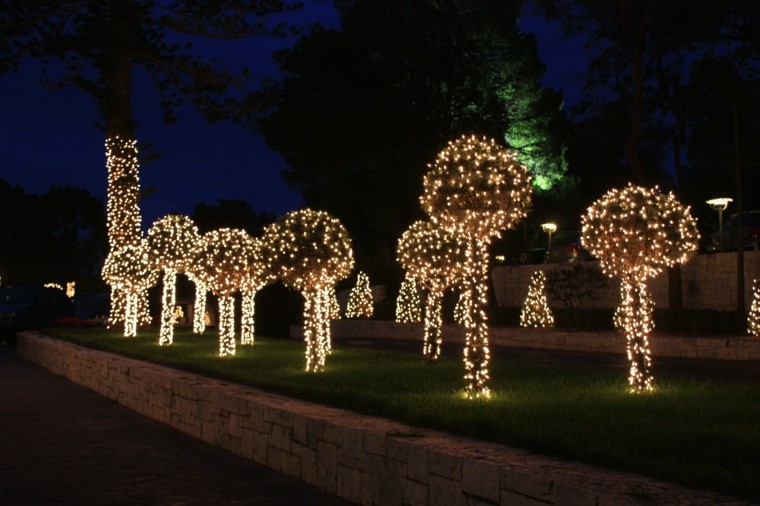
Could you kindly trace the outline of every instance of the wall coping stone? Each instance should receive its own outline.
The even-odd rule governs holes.
[[[510,347],[605,353],[626,354],[626,339],[619,334],[609,331],[572,331],[553,328],[539,329],[516,327],[490,327],[489,332],[490,344]],[[650,338],[652,356],[686,358],[751,361],[760,360],[760,338],[752,336],[685,336],[660,333],[655,331]],[[353,338],[409,340],[423,342],[423,329],[420,323],[400,323],[392,321],[352,319],[332,320],[331,337],[336,340]],[[464,343],[464,329],[459,325],[447,323],[443,325],[442,338],[445,342]],[[293,325],[290,329],[290,338],[302,338],[302,328]]]
[[[590,465],[541,456],[522,449],[426,429],[414,428],[394,421],[312,403],[76,345],[32,332],[19,332],[17,348],[19,355],[136,411],[207,442],[256,461],[359,504],[384,506],[460,504],[506,505],[510,504],[602,506],[642,504],[633,497],[644,490],[648,504],[732,505],[742,506],[750,503],[708,491],[690,489],[635,474],[609,470]]]

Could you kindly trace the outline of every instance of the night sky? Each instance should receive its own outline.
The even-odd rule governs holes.
[[[272,212],[279,215],[304,205],[300,195],[288,187],[278,172],[285,165],[280,157],[268,149],[261,137],[228,122],[210,125],[188,105],[179,111],[179,122],[171,125],[163,124],[155,92],[145,76],[138,74],[135,79],[134,116],[139,125],[137,136],[139,143],[150,141],[163,157],[141,166],[141,187],[157,190],[140,201],[145,229],[157,218],[168,213],[191,214],[196,203],[214,204],[219,198],[249,201],[254,210]],[[95,100],[72,87],[53,93],[39,83],[39,64],[29,59],[17,73],[0,76],[0,178],[21,186],[29,193],[45,193],[51,185],[81,187],[105,201],[106,179],[103,132],[97,127],[98,119]],[[576,102],[586,66],[578,41],[564,41],[559,23],[549,24],[535,17],[524,16],[521,23],[523,29],[537,34],[541,59],[547,66],[544,84],[564,90],[567,105]],[[253,38],[243,42],[204,44],[203,49],[210,56],[220,56],[233,68],[248,65],[255,77],[276,76],[276,68],[270,54],[276,49],[293,43],[295,39]],[[338,17],[329,0],[312,0],[297,15],[297,22],[307,25],[316,21],[327,27],[338,26]]]

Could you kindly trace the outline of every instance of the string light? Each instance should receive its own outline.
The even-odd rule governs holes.
[[[141,240],[137,246],[130,244],[110,252],[106,259],[101,273],[103,278],[113,289],[118,290],[124,294],[125,298],[123,307],[124,313],[121,318],[124,322],[124,337],[135,337],[138,324],[139,300],[140,294],[155,284],[158,278],[158,273],[154,270],[149,258],[147,245]]]
[[[416,283],[413,278],[407,274],[401,285],[396,303],[396,321],[402,323],[413,323],[420,322],[422,318],[421,302]]]
[[[182,215],[167,215],[157,220],[148,231],[146,240],[150,259],[156,271],[163,271],[163,282],[161,322],[159,336],[159,345],[172,345],[175,321],[174,310],[176,303],[176,280],[177,274],[183,272],[192,261],[197,251],[200,236],[197,227],[189,217]]]
[[[67,283],[66,288],[66,294],[71,300],[75,296],[76,286],[76,281],[72,281]]]
[[[554,315],[547,303],[546,282],[546,276],[544,271],[535,271],[531,277],[528,289],[528,293],[523,303],[520,316],[520,324],[522,327],[545,328],[554,326]]]
[[[748,316],[748,332],[756,337],[760,337],[760,278],[755,278],[753,281],[753,299]]]
[[[138,246],[142,236],[139,203],[139,170],[138,155],[135,140],[122,138],[118,136],[112,136],[105,139],[106,165],[108,174],[107,193],[107,225],[109,249],[112,252],[127,245]],[[109,316],[109,328],[119,324],[126,313],[126,294],[121,294],[118,289],[111,289],[111,310]],[[150,323],[146,294],[137,294],[138,324]]]
[[[236,355],[234,293],[242,289],[245,283],[249,268],[253,262],[254,241],[244,230],[223,228],[208,233],[202,236],[196,258],[192,268],[196,276],[200,277],[212,292],[218,296],[219,304],[219,357]]]
[[[424,314],[424,336],[423,353],[431,362],[437,360],[441,354],[442,303],[445,290],[463,276],[463,266],[466,261],[466,245],[462,238],[429,221],[416,221],[400,237],[397,248],[397,259],[409,278],[427,290]]]
[[[251,238],[250,262],[247,269],[244,269],[241,290],[242,288],[241,321],[241,344],[246,345],[252,345],[254,342],[255,324],[255,296],[257,291],[276,280],[271,265],[265,257],[262,240]]]
[[[202,334],[205,332],[206,324],[206,298],[208,289],[206,285],[197,274],[188,270],[186,273],[195,286],[195,293],[193,311],[193,332],[197,334]]]
[[[654,304],[647,290],[646,280],[657,275],[670,266],[687,261],[697,250],[699,238],[695,219],[691,216],[689,207],[682,206],[672,193],[662,194],[657,187],[651,188],[640,187],[629,183],[625,188],[610,190],[588,208],[582,219],[582,246],[599,259],[602,270],[611,277],[618,277],[621,281],[621,303],[615,313],[615,324],[626,336],[628,357],[630,362],[629,383],[632,392],[652,391],[654,378],[651,373],[651,354],[649,348],[649,336],[654,327],[652,316]]]
[[[357,276],[356,284],[350,292],[346,313],[346,318],[353,319],[368,319],[372,317],[373,313],[373,298],[369,278],[364,272],[360,271]]]
[[[275,275],[287,286],[300,292],[304,298],[304,338],[306,342],[306,370],[312,372],[323,371],[330,348],[330,299],[336,283],[349,275],[354,265],[350,238],[342,224],[326,212],[306,209],[288,213],[266,228],[262,239],[265,243],[266,257],[271,260]]]
[[[490,352],[488,344],[488,328],[485,308],[487,304],[488,250],[491,240],[526,216],[532,197],[531,178],[526,167],[507,151],[499,147],[493,139],[462,136],[439,153],[423,179],[424,191],[420,199],[422,207],[434,223],[465,238],[467,246],[462,289],[468,308],[467,314],[464,318],[466,338],[464,356],[466,385],[464,395],[471,399],[491,396],[488,388]]]
[[[340,307],[337,296],[336,289],[331,289],[329,296],[330,297],[329,304],[329,316],[330,320],[338,320],[341,318],[340,311]]]
[[[455,322],[460,325],[465,326],[466,318],[468,314],[468,309],[471,305],[467,299],[469,292],[461,291],[458,297],[454,308],[453,317]]]

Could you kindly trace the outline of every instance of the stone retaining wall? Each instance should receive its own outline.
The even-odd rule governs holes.
[[[625,337],[613,332],[593,332],[565,331],[557,329],[529,329],[518,327],[494,327],[489,329],[489,336],[492,344],[512,347],[624,354],[626,350]],[[760,339],[752,336],[718,337],[687,337],[655,334],[649,339],[653,356],[729,360],[760,360]],[[422,344],[423,332],[421,324],[371,320],[344,320],[332,321],[331,333],[333,339],[359,338],[417,340]],[[444,342],[464,342],[464,328],[453,324],[444,324],[442,338]],[[291,337],[297,338],[302,335],[301,327],[291,327]]]
[[[736,292],[737,270],[736,252],[699,254],[682,266],[682,283],[684,307],[691,309],[709,309],[731,311],[736,310]],[[497,305],[505,307],[520,307],[526,296],[531,275],[537,270],[552,270],[569,266],[556,264],[547,264],[496,266],[491,273]],[[760,251],[744,251],[745,304],[748,311],[752,300],[752,284],[754,278],[760,277]],[[587,307],[616,307],[619,301],[619,281],[609,278],[607,289],[600,290],[595,301],[586,302]],[[664,273],[649,282],[649,289],[657,307],[664,309],[668,308],[668,275]],[[581,262],[584,268],[599,270],[598,262],[594,261]],[[549,298],[549,307],[562,307],[561,302]]]
[[[413,506],[560,505],[589,506],[641,504],[631,497],[646,491],[649,504],[745,504],[713,493],[690,490],[642,477],[534,455],[513,448],[406,426],[395,422],[295,400],[249,388],[74,345],[29,332],[18,335],[18,354],[140,413],[207,442],[300,479],[323,490],[362,505]]]

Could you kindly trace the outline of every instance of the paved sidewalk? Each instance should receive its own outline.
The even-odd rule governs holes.
[[[338,506],[351,504],[303,483],[170,429],[78,385],[72,383],[18,357],[14,347],[0,345],[0,505],[155,505],[280,505]]]

